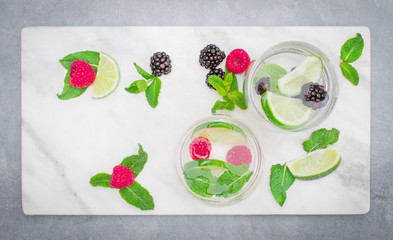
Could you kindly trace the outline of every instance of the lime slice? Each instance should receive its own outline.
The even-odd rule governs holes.
[[[310,55],[303,60],[300,65],[296,67],[293,71],[289,72],[278,80],[278,87],[280,92],[284,95],[292,97],[300,94],[302,86],[307,83],[311,82],[315,83],[320,81],[322,74],[323,64],[322,66],[322,61],[319,57],[314,55]]]
[[[322,150],[318,150],[310,153],[298,159],[288,162],[287,165],[294,177],[298,179],[307,180],[311,180],[320,178],[325,176],[334,171],[339,165],[341,161],[341,158],[336,149],[324,149]]]
[[[247,145],[247,143],[246,136],[242,134],[237,131],[225,128],[219,127],[212,127],[210,128],[205,128],[196,132],[192,135],[192,138],[200,137],[204,137],[208,139],[212,142],[215,142],[223,144],[238,145]]]
[[[305,106],[302,102],[302,100],[293,98],[287,97],[267,91],[262,96],[261,101],[262,107],[268,119],[273,123],[279,127],[285,129],[293,129],[298,127],[302,125],[308,121],[311,116],[312,112],[312,108]]]
[[[225,122],[217,121],[213,121],[215,122],[207,122],[202,124],[198,126],[194,129],[192,134],[193,134],[202,129],[207,128],[224,128],[233,130],[238,132],[244,136],[246,139],[246,134],[244,133],[242,129],[237,126],[236,125]]]
[[[120,74],[119,69],[117,63],[113,58],[106,54],[100,51],[100,59],[97,72],[96,78],[93,84],[93,98],[102,98],[107,96],[113,92],[116,88],[119,82],[120,78]]]

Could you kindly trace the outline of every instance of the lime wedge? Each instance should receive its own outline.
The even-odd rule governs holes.
[[[279,127],[285,129],[293,129],[298,127],[302,125],[308,121],[311,116],[312,112],[312,108],[305,106],[302,102],[302,100],[293,98],[287,97],[267,91],[262,96],[261,101],[262,107],[268,119],[273,123]]]
[[[288,162],[287,165],[294,177],[298,179],[307,180],[311,180],[320,178],[325,176],[334,171],[339,165],[341,161],[341,158],[336,149],[324,149],[322,150],[318,150],[310,153],[298,159]]]
[[[200,137],[204,137],[208,139],[212,142],[215,142],[223,144],[236,145],[247,145],[247,143],[246,136],[242,134],[237,131],[226,128],[218,127],[212,127],[210,128],[205,128],[196,132],[192,135],[192,138]]]
[[[319,57],[314,55],[310,55],[305,58],[294,70],[288,73],[282,77],[278,80],[278,87],[280,92],[284,95],[292,97],[300,94],[302,86],[307,83],[311,82],[315,83],[320,81],[322,74],[323,64],[322,66],[322,61]]]
[[[119,82],[120,78],[120,74],[119,69],[117,63],[113,58],[106,54],[100,51],[100,59],[97,72],[96,78],[93,84],[93,98],[102,98],[107,96],[113,92],[116,88]]]

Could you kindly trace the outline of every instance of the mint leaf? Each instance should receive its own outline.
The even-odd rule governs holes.
[[[229,91],[230,92],[237,90],[238,90],[238,82],[235,74],[231,73],[229,74],[231,74],[233,78]]]
[[[278,204],[282,207],[287,197],[286,192],[288,190],[295,180],[295,179],[285,164],[283,166],[279,164],[278,164],[271,166],[270,182],[270,186],[273,196]]]
[[[226,96],[228,91],[227,90],[224,84],[222,79],[219,77],[214,75],[210,75],[208,79],[208,81],[217,91],[221,96]]]
[[[100,58],[100,54],[99,52],[89,51],[80,51],[82,52],[78,52],[70,54],[64,57],[63,59],[59,60],[60,62],[66,69],[70,70],[72,62],[76,60],[80,60],[88,62],[93,68],[96,73]]]
[[[217,183],[222,185],[226,185],[227,186],[227,190],[216,196],[221,196],[228,197],[234,195],[242,189],[244,185],[248,182],[253,173],[252,171],[248,171],[248,164],[243,164],[247,166],[247,171],[240,175],[235,174],[230,171],[226,171],[218,178]]]
[[[223,101],[217,100],[214,105],[212,109],[211,108],[212,113],[214,113],[215,114],[217,110],[221,110],[225,109],[229,111],[233,111],[235,107],[234,103],[233,102],[229,100],[230,101]]]
[[[161,84],[161,80],[159,78],[155,77],[154,76],[153,81],[147,88],[145,93],[148,102],[151,107],[154,108],[157,106],[158,102],[158,97],[160,93]]]
[[[330,130],[325,129],[327,128],[323,128],[313,132],[310,139],[306,141],[303,142],[303,148],[306,152],[310,152],[314,151],[318,149],[325,149],[328,145],[336,143],[338,141],[340,132],[337,129],[333,128]]]
[[[122,198],[128,203],[142,210],[153,210],[154,208],[154,202],[152,197],[149,192],[138,183],[138,182],[134,181],[134,182],[131,186],[124,188],[120,189],[119,192]]]
[[[232,196],[242,189],[244,185],[249,179],[253,173],[249,168],[247,164],[244,164],[240,166],[236,166],[219,160],[207,159],[199,159],[201,160],[196,160],[186,163],[184,167],[184,176],[187,184],[192,191],[201,196],[210,197],[214,195],[226,197]]]
[[[346,79],[347,78],[353,85],[357,86],[359,83],[359,76],[357,70],[352,66],[346,62],[341,62],[340,66],[342,73]]]
[[[109,183],[111,178],[111,175],[106,173],[99,173],[90,178],[90,184],[95,187],[98,186],[110,188],[112,188]]]
[[[247,105],[245,99],[244,94],[236,90],[231,92],[227,95],[230,100],[234,101],[234,102],[239,108],[243,110],[247,109]]]
[[[224,86],[225,86],[226,91],[227,93],[230,89],[233,81],[233,76],[235,76],[231,73],[226,75],[225,76],[225,77],[223,81]]]
[[[253,80],[254,84],[260,79],[265,77],[269,77],[270,89],[270,91],[276,93],[280,93],[280,92],[277,86],[278,84],[278,80],[282,77],[287,74],[287,71],[283,68],[280,66],[276,64],[266,64],[260,72],[259,71],[257,75]]]
[[[348,63],[351,63],[358,59],[361,56],[364,45],[364,42],[362,37],[361,34],[357,33],[356,37],[350,39],[345,42],[341,49],[341,54],[340,58],[344,61]]]
[[[144,70],[138,65],[135,62],[133,63],[137,71],[141,76],[147,80],[151,79],[151,78],[155,77],[154,75],[150,74]]]
[[[132,83],[131,84],[128,88],[125,88],[126,91],[130,93],[136,94],[145,91],[147,88],[147,84],[145,80],[137,80]]]
[[[61,100],[68,100],[77,97],[81,95],[86,91],[87,87],[83,88],[77,88],[73,86],[69,83],[70,70],[68,70],[65,77],[63,90],[61,94],[57,94],[57,97]]]
[[[146,164],[148,156],[146,152],[144,152],[142,146],[139,144],[138,143],[139,147],[138,155],[134,155],[124,158],[121,164],[119,164],[125,166],[128,168],[132,170],[132,171],[135,175],[136,178],[143,169],[145,164]]]

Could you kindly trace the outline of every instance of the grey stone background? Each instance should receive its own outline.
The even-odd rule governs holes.
[[[240,1],[209,0],[201,1],[173,1],[169,0],[157,1],[111,1],[97,0],[93,1],[27,0],[0,0],[0,195],[0,239],[157,239],[366,239],[393,239],[393,192],[392,188],[393,176],[393,143],[392,138],[393,122],[393,69],[392,61],[393,43],[393,0],[358,1],[331,0],[327,1],[270,0]],[[338,26],[355,25],[367,26],[371,29],[372,43],[371,136],[371,209],[368,214],[356,216],[25,216],[22,211],[21,196],[21,156],[20,129],[21,123],[20,100],[20,32],[24,26],[72,26],[173,25],[195,26],[199,25],[228,26],[256,25],[267,26],[293,25]]]

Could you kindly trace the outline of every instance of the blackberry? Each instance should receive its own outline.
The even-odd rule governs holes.
[[[329,98],[328,94],[323,85],[320,85],[312,83],[308,83],[303,85],[302,90],[300,96],[302,99],[305,106],[311,107],[315,110],[324,107],[327,103]]]
[[[214,75],[215,75],[221,78],[222,79],[224,79],[225,75],[225,72],[220,68],[214,68],[209,71],[210,72],[206,75],[206,79],[205,82],[209,88],[214,89],[215,91],[215,89],[208,81],[209,76]]]
[[[259,96],[260,95],[261,95],[270,89],[270,79],[269,77],[265,77],[260,79],[256,82],[255,86],[255,90]]]
[[[161,76],[162,74],[166,75],[170,73],[171,71],[172,66],[171,65],[171,60],[169,55],[168,55],[164,52],[157,52],[153,54],[153,55],[150,59],[150,65],[152,72],[153,75],[157,76]]]
[[[200,51],[199,61],[201,65],[202,66],[208,69],[216,68],[225,58],[225,54],[224,51],[221,51],[220,48],[213,44],[210,44]]]

